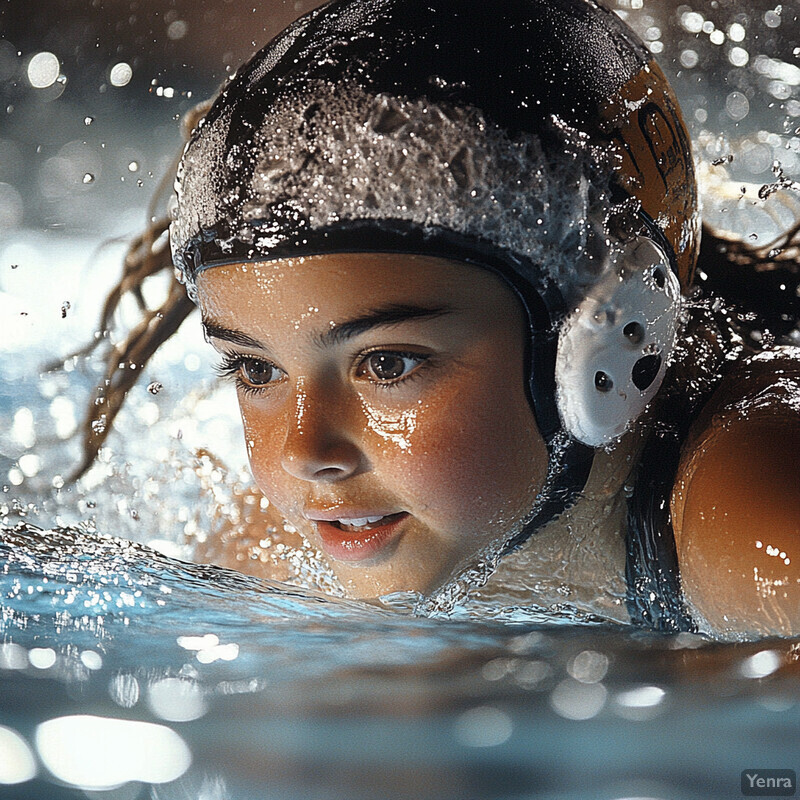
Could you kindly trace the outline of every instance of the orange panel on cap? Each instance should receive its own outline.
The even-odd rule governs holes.
[[[619,158],[619,182],[626,191],[640,201],[644,211],[654,219],[672,245],[677,259],[679,280],[684,289],[692,282],[699,243],[697,190],[689,138],[676,98],[661,70],[654,61],[641,70],[618,91],[601,110],[603,131],[615,145]]]

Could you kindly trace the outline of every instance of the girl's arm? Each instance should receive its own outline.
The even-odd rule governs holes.
[[[693,426],[683,448],[672,498],[672,517],[683,591],[696,618],[705,618],[717,632],[740,631],[796,635],[800,630],[800,348],[781,347],[763,352],[744,361],[724,379]]]

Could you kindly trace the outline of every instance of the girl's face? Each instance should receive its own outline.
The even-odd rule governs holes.
[[[525,322],[518,300],[500,280],[481,269],[435,258],[393,254],[331,254],[291,260],[214,267],[200,274],[198,288],[205,334],[224,359],[222,369],[236,380],[250,463],[259,488],[286,519],[327,555],[331,567],[352,596],[367,597],[405,590],[430,592],[491,541],[509,536],[532,508],[546,475],[547,453],[528,404],[524,386]]]

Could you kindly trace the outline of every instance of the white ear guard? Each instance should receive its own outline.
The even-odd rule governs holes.
[[[565,430],[578,441],[593,447],[606,445],[622,434],[641,413],[659,389],[674,346],[680,309],[680,286],[665,252],[650,238],[638,236],[623,244],[617,255],[616,262],[598,282],[591,287],[575,311],[569,315],[560,332],[556,360],[556,391],[558,408]]]

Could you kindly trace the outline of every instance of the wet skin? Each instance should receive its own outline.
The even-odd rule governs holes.
[[[800,630],[800,422],[797,411],[800,386],[800,349],[778,348],[737,367],[721,384],[694,425],[684,449],[672,499],[672,515],[684,594],[690,603],[716,632],[797,635]]]
[[[434,258],[393,254],[332,254],[301,259],[214,267],[198,276],[198,293],[206,334],[223,359],[222,370],[235,378],[251,467],[258,486],[282,516],[326,554],[332,568],[351,596],[370,597],[403,590],[432,591],[492,541],[509,536],[531,510],[546,475],[547,453],[527,401],[524,385],[525,318],[516,298],[500,280],[478,268]]]

